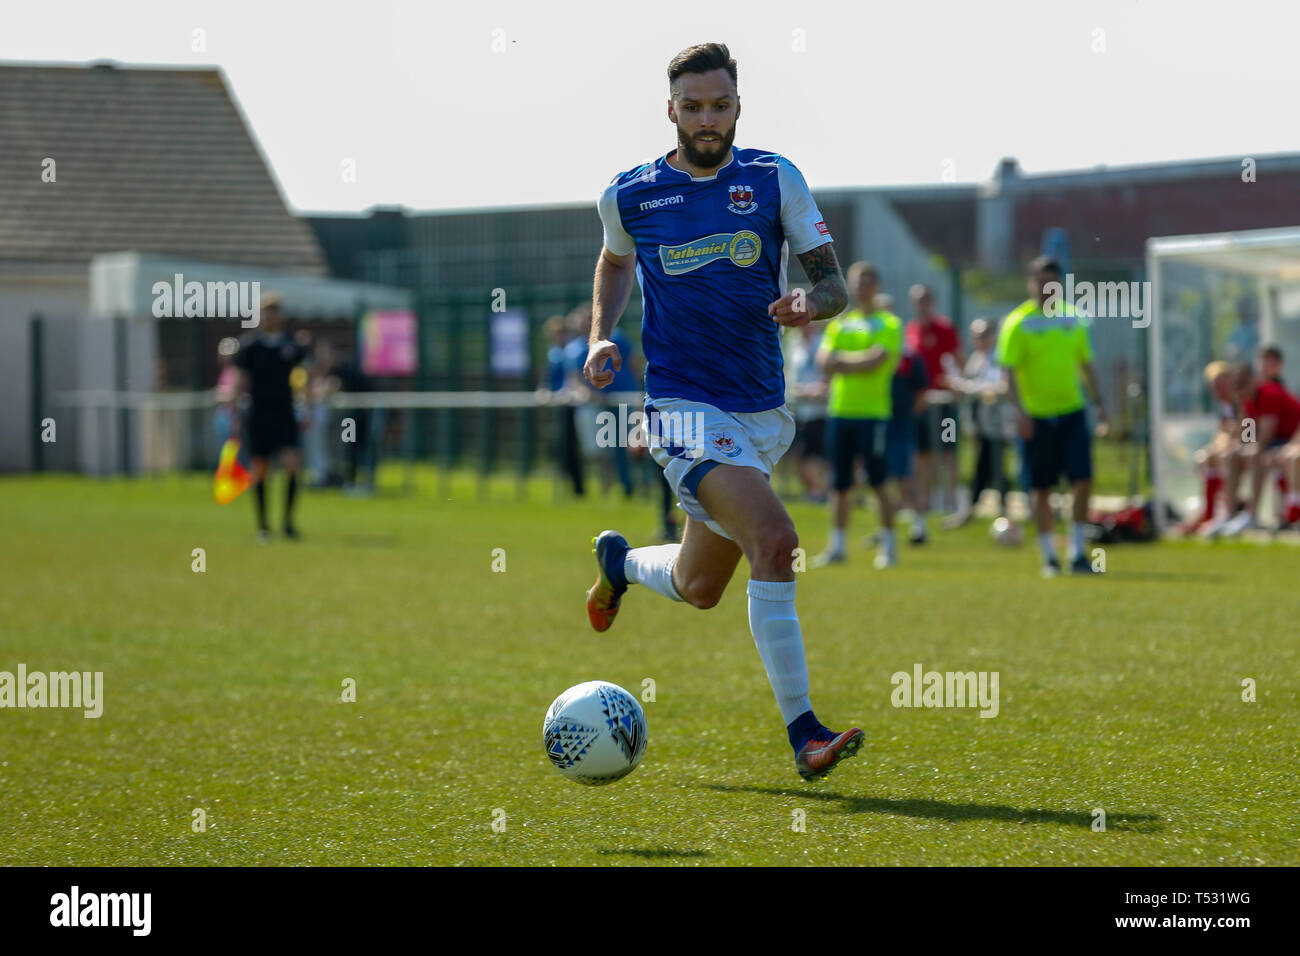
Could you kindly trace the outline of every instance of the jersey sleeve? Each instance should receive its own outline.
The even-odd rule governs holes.
[[[1008,316],[1003,322],[999,335],[996,351],[996,359],[999,364],[1005,367],[1014,367],[1019,363],[1020,354],[1018,328],[1019,322]]]
[[[819,348],[824,348],[829,351],[834,351],[837,347],[837,340],[840,329],[840,323],[838,318],[830,321],[826,326],[823,331]]]
[[[598,211],[603,227],[603,240],[605,248],[616,255],[629,255],[635,251],[635,243],[623,226],[617,200],[618,184],[617,179],[608,185],[602,193],[598,202]]]
[[[798,169],[784,157],[778,157],[778,179],[781,196],[780,216],[783,229],[791,252],[797,255],[832,241],[829,231],[805,181]]]
[[[244,370],[250,370],[252,362],[252,340],[244,340],[239,342],[239,347],[233,359],[233,364],[238,368]]]
[[[1270,385],[1270,383],[1265,383],[1258,390],[1255,406],[1255,418],[1272,417],[1279,417],[1282,409],[1282,404],[1280,390]]]
[[[902,352],[902,326],[898,323],[891,323],[886,327],[884,339],[881,344],[886,349],[888,357],[887,366],[891,375],[897,368],[901,360]]]
[[[1087,363],[1093,361],[1094,356],[1088,322],[1081,318],[1076,332],[1078,343],[1077,358],[1080,363]]]

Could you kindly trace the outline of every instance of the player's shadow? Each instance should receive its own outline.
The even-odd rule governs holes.
[[[822,791],[707,784],[708,789],[725,792],[746,792],[816,801],[839,802],[847,813],[880,813],[955,821],[976,820],[1000,820],[1019,823],[1044,823],[1091,828],[1095,819],[1091,812],[1017,808],[1003,805],[989,805],[973,803],[953,803],[928,799],[895,799],[854,796]],[[1105,822],[1107,830],[1119,830],[1139,832],[1154,832],[1164,829],[1159,817],[1153,814],[1114,813],[1106,810]]]
[[[1218,582],[1225,580],[1225,575],[1212,572],[1170,571],[1144,570],[1125,570],[1114,574],[1114,578],[1126,581],[1136,581],[1140,580],[1159,581],[1174,583],[1186,583],[1191,581]]]
[[[708,851],[699,849],[655,848],[607,848],[598,850],[601,855],[618,856],[630,856],[651,859],[685,859],[706,857],[710,855]]]

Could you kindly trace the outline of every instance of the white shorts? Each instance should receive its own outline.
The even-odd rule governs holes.
[[[731,538],[699,503],[694,495],[702,478],[719,463],[756,468],[769,478],[776,464],[790,447],[795,435],[795,419],[786,405],[760,412],[727,412],[705,403],[673,398],[652,398],[646,396],[644,409],[649,451],[678,499],[679,505],[690,518],[703,522],[715,533],[725,538]]]

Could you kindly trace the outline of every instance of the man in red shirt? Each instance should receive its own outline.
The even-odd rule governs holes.
[[[1250,494],[1245,509],[1221,527],[1224,535],[1236,535],[1249,528],[1258,527],[1258,509],[1264,482],[1275,466],[1281,465],[1285,468],[1293,453],[1288,450],[1300,431],[1300,399],[1285,388],[1281,378],[1283,355],[1278,346],[1266,345],[1260,349],[1258,357],[1259,371],[1258,377],[1249,365],[1241,366],[1238,375],[1238,389],[1243,398],[1243,430],[1240,448],[1231,460],[1228,479],[1229,492],[1234,489],[1242,473],[1248,471],[1251,477]],[[1296,484],[1289,486],[1288,505],[1300,504],[1296,498]],[[1293,520],[1288,506],[1287,521]]]
[[[914,515],[910,541],[915,544],[924,543],[927,534],[925,521],[936,476],[936,450],[941,473],[941,508],[956,511],[957,464],[956,451],[958,412],[953,394],[948,389],[947,368],[962,369],[965,359],[956,328],[950,320],[935,311],[933,293],[927,286],[918,284],[912,287],[910,295],[914,318],[905,329],[906,349],[920,356],[926,368],[927,382],[925,411],[917,417],[916,469],[918,506],[922,513]]]

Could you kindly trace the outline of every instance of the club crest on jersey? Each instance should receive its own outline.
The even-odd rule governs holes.
[[[711,432],[712,445],[727,458],[734,458],[741,454],[742,448],[735,441],[730,432],[726,431],[719,432]]]
[[[737,214],[746,215],[753,213],[758,207],[752,187],[740,185],[733,185],[729,187],[730,204],[726,207],[730,211]]]

